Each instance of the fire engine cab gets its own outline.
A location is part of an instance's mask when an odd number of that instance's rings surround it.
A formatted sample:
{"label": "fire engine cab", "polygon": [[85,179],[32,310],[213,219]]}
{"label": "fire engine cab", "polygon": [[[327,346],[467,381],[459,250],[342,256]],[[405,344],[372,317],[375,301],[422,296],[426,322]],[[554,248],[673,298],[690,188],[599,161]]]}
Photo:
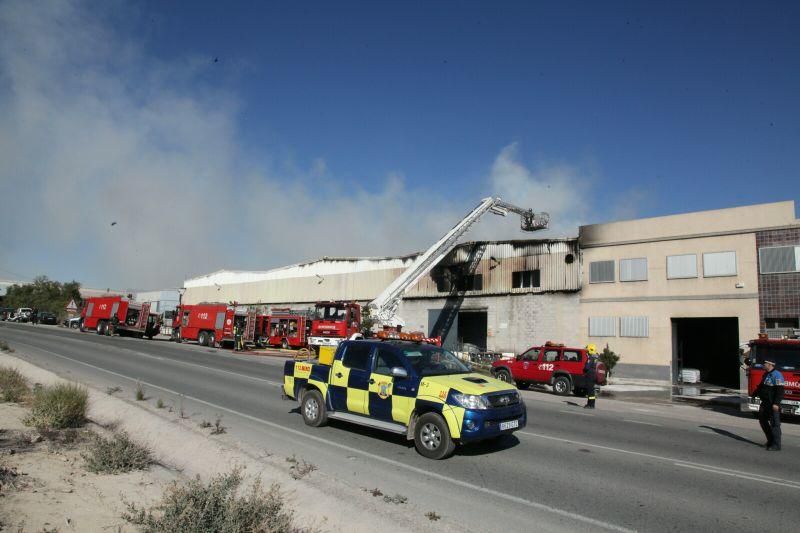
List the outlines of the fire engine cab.
{"label": "fire engine cab", "polygon": [[361,325],[361,306],[355,302],[329,301],[325,302],[316,302],[315,312],[308,341],[309,346],[315,350],[322,346],[337,346],[340,342],[360,333]]}
{"label": "fire engine cab", "polygon": [[774,361],[776,370],[780,371],[784,378],[784,398],[781,404],[781,412],[787,414],[800,415],[800,339],[769,339],[766,334],[760,334],[758,339],[753,340],[748,343],[750,350],[744,362],[747,367],[746,373],[747,377],[748,402],[747,406],[748,410],[759,411],[759,399],[752,397],[766,372],[762,364],[766,360]]}

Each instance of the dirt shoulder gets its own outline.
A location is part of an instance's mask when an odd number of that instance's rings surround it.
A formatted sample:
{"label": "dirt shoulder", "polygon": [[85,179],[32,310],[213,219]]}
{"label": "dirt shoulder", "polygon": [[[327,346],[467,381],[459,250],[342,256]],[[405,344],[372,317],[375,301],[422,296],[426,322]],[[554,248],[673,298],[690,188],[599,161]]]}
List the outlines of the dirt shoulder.
{"label": "dirt shoulder", "polygon": [[[89,389],[89,419],[98,426],[124,431],[152,450],[160,466],[135,474],[100,476],[86,472],[80,466],[80,450],[52,451],[39,446],[28,452],[2,457],[15,460],[19,470],[29,475],[16,477],[38,479],[49,487],[46,492],[32,483],[12,498],[5,496],[2,506],[5,516],[25,516],[25,531],[36,531],[54,527],[61,531],[107,531],[124,524],[119,514],[125,509],[121,498],[138,503],[151,503],[158,499],[169,481],[199,476],[204,480],[239,467],[246,474],[249,482],[259,479],[264,487],[279,483],[289,506],[294,510],[296,526],[324,531],[373,531],[378,523],[382,531],[438,531],[454,529],[441,521],[431,522],[421,512],[410,513],[407,505],[389,505],[318,470],[305,472],[295,480],[300,465],[292,464],[282,457],[265,457],[241,447],[233,435],[209,436],[209,429],[198,428],[197,421],[182,418],[176,410],[156,409],[143,402],[118,398],[103,391]],[[0,365],[16,368],[33,383],[48,385],[66,381],[56,375],[8,354],[0,354]],[[19,408],[7,405],[1,412],[0,425],[3,429],[20,428]],[[88,522],[91,513],[98,515],[93,522]],[[4,525],[19,522],[5,518]],[[80,519],[82,526],[75,526]]]}

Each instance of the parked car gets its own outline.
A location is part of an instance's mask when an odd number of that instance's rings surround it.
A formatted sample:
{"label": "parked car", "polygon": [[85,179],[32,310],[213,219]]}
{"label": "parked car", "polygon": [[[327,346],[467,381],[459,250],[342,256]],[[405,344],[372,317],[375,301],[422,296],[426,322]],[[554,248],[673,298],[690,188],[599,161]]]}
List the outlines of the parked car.
{"label": "parked car", "polygon": [[77,316],[75,317],[66,319],[62,322],[64,326],[72,329],[80,329],[82,322],[82,316]]}
{"label": "parked car", "polygon": [[10,319],[8,320],[14,322],[28,322],[32,313],[32,308],[18,308]]}
{"label": "parked car", "polygon": [[[516,383],[519,388],[526,388],[531,384],[546,384],[551,385],[555,394],[562,395],[574,394],[580,396],[585,393],[585,379],[583,375],[583,371],[588,355],[586,349],[566,347],[562,344],[549,342],[542,346],[532,347],[511,360],[502,359],[492,363],[492,375],[503,381]],[[607,372],[604,363],[598,362],[597,366],[596,381],[598,385],[606,385]]]}
{"label": "parked car", "polygon": [[48,311],[38,311],[38,323],[42,324],[53,325],[57,325],[58,323],[56,314]]}

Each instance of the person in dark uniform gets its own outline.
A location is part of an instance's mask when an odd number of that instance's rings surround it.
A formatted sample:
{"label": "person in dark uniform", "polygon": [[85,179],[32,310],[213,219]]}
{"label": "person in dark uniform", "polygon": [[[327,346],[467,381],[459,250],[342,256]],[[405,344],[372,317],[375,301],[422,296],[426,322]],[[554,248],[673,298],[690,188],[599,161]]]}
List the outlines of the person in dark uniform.
{"label": "person in dark uniform", "polygon": [[753,396],[760,398],[759,419],[760,425],[767,439],[765,447],[769,451],[781,451],[781,432],[780,405],[784,395],[784,379],[781,373],[775,369],[775,362],[771,360],[765,360],[763,366],[766,371]]}
{"label": "person in dark uniform", "polygon": [[585,404],[584,408],[589,409],[595,409],[596,395],[597,358],[597,352],[595,344],[589,344],[586,347],[588,357],[583,370],[584,382],[586,390],[587,403]]}
{"label": "person in dark uniform", "polygon": [[37,324],[38,314],[38,308],[33,308],[30,314],[29,320],[32,325],[36,325]]}
{"label": "person in dark uniform", "polygon": [[234,327],[234,338],[235,342],[234,351],[242,351],[242,329],[241,325],[237,322],[235,322]]}
{"label": "person in dark uniform", "polygon": [[107,330],[107,335],[112,337],[115,333],[119,323],[119,319],[115,313],[111,318],[110,323]]}

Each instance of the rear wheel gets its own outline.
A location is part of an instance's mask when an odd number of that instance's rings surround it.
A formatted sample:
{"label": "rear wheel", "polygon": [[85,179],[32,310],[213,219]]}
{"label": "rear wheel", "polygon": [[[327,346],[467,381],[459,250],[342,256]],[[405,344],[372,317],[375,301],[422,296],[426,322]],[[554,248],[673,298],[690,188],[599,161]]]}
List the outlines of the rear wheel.
{"label": "rear wheel", "polygon": [[569,379],[565,376],[559,376],[555,378],[552,387],[555,394],[563,396],[571,394],[572,385]]}
{"label": "rear wheel", "polygon": [[201,331],[198,336],[198,344],[205,346],[208,344],[208,339],[207,334],[205,331]]}
{"label": "rear wheel", "polygon": [[208,334],[208,339],[207,337],[208,346],[212,347],[216,347],[216,340],[215,333],[211,332],[209,333]]}
{"label": "rear wheel", "polygon": [[495,377],[501,381],[508,383],[513,383],[513,381],[511,375],[509,371],[505,369],[500,369],[495,372]]}
{"label": "rear wheel", "polygon": [[288,339],[283,339],[281,343],[281,348],[285,350],[288,350],[289,348],[289,344],[287,340]]}
{"label": "rear wheel", "polygon": [[305,423],[310,426],[317,427],[324,425],[327,421],[327,414],[324,401],[320,392],[316,390],[309,390],[303,394],[301,404],[301,412]]}
{"label": "rear wheel", "polygon": [[99,321],[97,325],[96,330],[98,335],[105,335],[108,327],[107,323],[103,321]]}
{"label": "rear wheel", "polygon": [[446,422],[438,413],[426,413],[418,419],[415,426],[414,437],[415,445],[418,452],[425,457],[436,460],[444,459],[452,455],[455,449],[455,444],[452,439]]}

